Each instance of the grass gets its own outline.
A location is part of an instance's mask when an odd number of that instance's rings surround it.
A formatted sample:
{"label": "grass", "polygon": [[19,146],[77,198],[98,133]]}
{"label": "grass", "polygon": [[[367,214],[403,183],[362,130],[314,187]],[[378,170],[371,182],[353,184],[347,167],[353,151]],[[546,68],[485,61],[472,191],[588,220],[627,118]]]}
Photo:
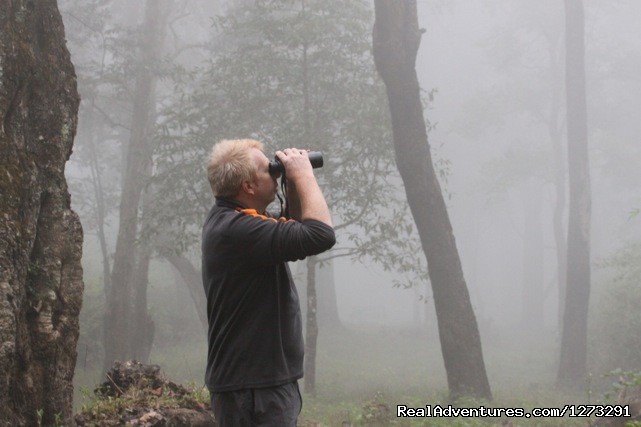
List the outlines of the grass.
{"label": "grass", "polygon": [[[299,425],[342,425],[346,423],[362,424],[368,421],[379,421],[381,425],[442,425],[455,426],[498,425],[508,419],[402,419],[396,418],[396,405],[401,404],[411,407],[423,407],[428,404],[448,405],[447,383],[438,340],[435,336],[424,331],[413,331],[390,328],[386,330],[351,327],[346,330],[322,333],[319,338],[317,361],[317,392],[315,396],[303,393],[304,403]],[[549,339],[535,344],[514,340],[501,343],[485,343],[484,354],[494,399],[491,403],[476,401],[459,403],[459,406],[474,407],[481,405],[506,408],[561,407],[570,403],[599,403],[602,399],[602,391],[588,388],[576,395],[557,391],[554,385],[556,364],[554,341]],[[206,346],[203,341],[189,344],[158,346],[152,350],[151,362],[160,365],[169,379],[185,384],[190,382],[197,387],[203,383]],[[586,419],[513,419],[513,425],[551,426],[564,425],[586,425]],[[95,368],[76,371],[75,386],[92,387],[97,382],[98,372]],[[77,410],[82,404],[83,398],[77,392],[75,402]]]}
{"label": "grass", "polygon": [[210,395],[203,387],[180,389],[177,393],[168,386],[162,386],[155,390],[148,387],[130,387],[122,395],[114,396],[88,396],[80,407],[80,411],[89,424],[117,420],[121,417],[130,414],[143,415],[151,409],[157,409],[188,408],[193,409],[206,407]]}

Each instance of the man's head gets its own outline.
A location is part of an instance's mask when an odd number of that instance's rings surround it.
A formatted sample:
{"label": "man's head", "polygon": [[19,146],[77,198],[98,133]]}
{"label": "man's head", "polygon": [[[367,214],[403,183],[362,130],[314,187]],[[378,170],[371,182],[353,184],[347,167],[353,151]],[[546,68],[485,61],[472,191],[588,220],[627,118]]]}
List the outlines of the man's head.
{"label": "man's head", "polygon": [[215,196],[234,198],[247,206],[262,211],[274,200],[277,189],[277,176],[269,175],[269,161],[263,152],[263,143],[250,139],[241,139],[239,140],[223,140],[214,146],[210,155],[207,167],[208,180]]}

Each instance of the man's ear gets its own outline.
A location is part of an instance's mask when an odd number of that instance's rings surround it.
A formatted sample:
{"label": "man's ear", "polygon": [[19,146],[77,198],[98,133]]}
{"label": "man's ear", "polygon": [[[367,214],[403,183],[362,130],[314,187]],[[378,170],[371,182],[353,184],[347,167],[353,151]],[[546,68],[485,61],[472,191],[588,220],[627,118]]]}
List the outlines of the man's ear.
{"label": "man's ear", "polygon": [[243,181],[241,184],[241,191],[247,194],[254,195],[255,193],[254,186],[252,181]]}

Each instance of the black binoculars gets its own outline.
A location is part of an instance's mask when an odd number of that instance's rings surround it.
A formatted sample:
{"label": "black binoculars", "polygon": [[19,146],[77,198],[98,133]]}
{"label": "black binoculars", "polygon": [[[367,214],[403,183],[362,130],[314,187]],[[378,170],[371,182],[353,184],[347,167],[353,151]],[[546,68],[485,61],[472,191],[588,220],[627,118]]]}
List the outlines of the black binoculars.
{"label": "black binoculars", "polygon": [[[322,152],[314,151],[309,151],[308,155],[312,168],[321,168],[323,165],[323,159]],[[273,175],[278,172],[283,173],[285,172],[284,166],[276,156],[274,160],[269,163],[269,173]]]}

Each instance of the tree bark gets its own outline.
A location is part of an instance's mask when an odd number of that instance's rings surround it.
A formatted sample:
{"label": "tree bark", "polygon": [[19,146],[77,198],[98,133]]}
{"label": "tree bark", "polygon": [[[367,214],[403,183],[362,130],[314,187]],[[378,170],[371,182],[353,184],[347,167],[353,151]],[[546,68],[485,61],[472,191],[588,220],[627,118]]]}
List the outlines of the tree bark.
{"label": "tree bark", "polygon": [[416,1],[376,0],[373,36],[373,50],[376,67],[386,86],[391,116],[396,162],[403,181],[409,205],[419,233],[423,249],[427,259],[429,275],[432,285],[441,344],[451,398],[467,395],[491,399],[491,392],[485,369],[477,323],[474,315],[447,211],[431,158],[420,96],[420,89],[415,69],[415,62],[421,36],[417,18]]}
{"label": "tree bark", "polygon": [[64,425],[70,422],[79,315],[83,290],[81,260],[83,234],[78,217],[70,208],[70,198],[64,173],[65,165],[70,156],[76,131],[79,100],[74,69],[65,42],[64,27],[55,0],[28,1],[12,0],[0,4],[0,132],[0,421],[4,425],[36,425],[40,409],[43,425],[53,425],[57,416]]}
{"label": "tree bark", "polygon": [[586,374],[587,330],[587,322],[590,286],[590,232],[591,198],[590,194],[585,70],[584,19],[583,5],[581,0],[565,0],[566,22],[566,81],[569,193],[569,212],[567,250],[567,283],[558,380],[559,385],[576,388],[582,387]]}
{"label": "tree bark", "polygon": [[[138,325],[133,324],[139,317],[133,313],[140,310],[147,311],[147,307],[136,307],[133,303],[136,294],[134,277],[135,267],[136,240],[138,228],[138,213],[143,189],[148,177],[144,173],[150,168],[152,149],[149,139],[155,116],[155,95],[156,77],[153,69],[155,61],[159,58],[164,32],[163,12],[165,2],[148,0],[145,5],[145,10],[140,47],[141,60],[135,80],[131,134],[125,161],[119,217],[119,227],[111,279],[111,287],[107,302],[104,337],[105,358],[103,366],[105,370],[110,368],[114,360],[124,360],[131,357],[132,332],[135,328],[149,326],[145,323]],[[140,282],[146,284],[146,279]]]}

